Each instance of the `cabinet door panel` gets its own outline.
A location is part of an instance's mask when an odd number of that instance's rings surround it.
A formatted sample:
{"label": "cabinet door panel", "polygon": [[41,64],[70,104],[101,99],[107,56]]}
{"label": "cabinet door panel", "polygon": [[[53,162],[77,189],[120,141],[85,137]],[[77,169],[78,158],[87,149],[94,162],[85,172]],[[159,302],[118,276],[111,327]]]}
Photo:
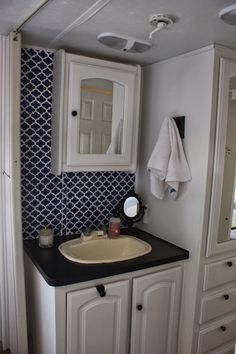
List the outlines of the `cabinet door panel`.
{"label": "cabinet door panel", "polygon": [[[181,268],[176,268],[134,279],[132,319],[131,354],[175,354],[177,350],[177,336],[178,322],[181,276]],[[138,310],[137,305],[142,305],[142,309]]]}
{"label": "cabinet door panel", "polygon": [[127,353],[128,312],[129,284],[129,280],[105,285],[106,293],[106,297],[100,297],[95,287],[68,293],[67,298],[67,353],[70,354],[123,354]]}
{"label": "cabinet door panel", "polygon": [[235,181],[236,150],[235,137],[236,128],[235,123],[235,116],[236,104],[233,93],[235,89],[236,71],[236,61],[221,58],[220,62],[219,91],[217,110],[217,118],[214,165],[212,190],[211,197],[211,206],[209,222],[208,241],[206,253],[207,257],[236,249],[235,228],[234,221],[236,213],[235,204],[235,192],[236,188]]}

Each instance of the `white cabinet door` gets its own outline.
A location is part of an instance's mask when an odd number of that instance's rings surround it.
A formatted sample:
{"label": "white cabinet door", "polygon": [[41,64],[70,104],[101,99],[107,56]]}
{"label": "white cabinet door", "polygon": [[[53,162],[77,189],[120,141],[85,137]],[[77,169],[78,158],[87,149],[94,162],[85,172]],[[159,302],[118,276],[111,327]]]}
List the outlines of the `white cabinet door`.
{"label": "white cabinet door", "polygon": [[141,80],[141,70],[140,66],[122,64],[70,54],[60,50],[54,54],[53,93],[52,126],[52,173],[57,175],[64,171],[130,171],[134,172],[136,168],[137,152]]}
{"label": "white cabinet door", "polygon": [[129,313],[128,309],[129,301],[129,281],[126,280],[105,285],[105,289],[106,295],[102,298],[95,287],[71,292],[67,294],[67,354],[128,354],[128,336],[129,328],[128,324],[129,318]]}
{"label": "white cabinet door", "polygon": [[235,237],[236,231],[235,227],[236,211],[235,195],[236,191],[236,145],[235,141],[236,127],[235,113],[236,111],[235,88],[236,76],[236,61],[221,58],[220,64],[219,91],[218,99],[216,137],[215,146],[215,157],[213,175],[210,217],[209,220],[208,243],[206,252],[208,257],[214,255],[229,251],[230,252],[236,249],[236,241]]}
{"label": "white cabinet door", "polygon": [[133,284],[132,326],[131,343],[131,354],[177,354],[177,348],[178,322],[181,285],[181,268],[177,267],[164,271],[144,276],[134,279]]}

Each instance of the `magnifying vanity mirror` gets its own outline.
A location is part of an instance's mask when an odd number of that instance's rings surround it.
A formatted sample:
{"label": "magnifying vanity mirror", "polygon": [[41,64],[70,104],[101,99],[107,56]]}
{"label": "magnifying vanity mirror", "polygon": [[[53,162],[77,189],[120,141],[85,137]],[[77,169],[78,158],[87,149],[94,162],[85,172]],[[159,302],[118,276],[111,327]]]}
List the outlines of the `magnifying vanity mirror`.
{"label": "magnifying vanity mirror", "polygon": [[134,225],[132,224],[139,221],[143,218],[145,210],[145,206],[142,203],[140,196],[133,191],[132,191],[126,195],[120,202],[118,205],[117,209],[118,213],[123,221],[130,226]]}
{"label": "magnifying vanity mirror", "polygon": [[207,250],[208,255],[219,253],[223,251],[230,251],[234,246],[236,249],[236,62],[224,59],[221,59],[217,119],[215,156],[213,182],[211,209],[209,232],[209,240]]}
{"label": "magnifying vanity mirror", "polygon": [[140,204],[137,198],[132,196],[130,197],[129,197],[125,200],[123,208],[124,210],[124,214],[128,217],[136,217],[138,213],[140,208]]}

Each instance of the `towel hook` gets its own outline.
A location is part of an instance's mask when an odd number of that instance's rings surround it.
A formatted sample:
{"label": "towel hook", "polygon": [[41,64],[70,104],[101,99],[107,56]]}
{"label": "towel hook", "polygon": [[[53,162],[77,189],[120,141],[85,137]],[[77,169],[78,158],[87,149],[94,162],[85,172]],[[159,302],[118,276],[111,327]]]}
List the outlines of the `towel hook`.
{"label": "towel hook", "polygon": [[181,139],[184,139],[185,135],[185,116],[179,116],[177,117],[173,117],[173,120],[174,118],[176,124],[179,131],[179,132]]}

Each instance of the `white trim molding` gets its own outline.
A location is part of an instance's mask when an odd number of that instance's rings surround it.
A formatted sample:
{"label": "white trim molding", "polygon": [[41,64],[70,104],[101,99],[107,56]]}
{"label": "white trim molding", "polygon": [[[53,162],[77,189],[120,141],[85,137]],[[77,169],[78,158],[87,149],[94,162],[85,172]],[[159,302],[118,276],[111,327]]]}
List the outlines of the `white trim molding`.
{"label": "white trim molding", "polygon": [[3,350],[9,348],[13,354],[24,354],[28,353],[27,340],[26,309],[25,300],[24,270],[23,263],[23,249],[21,215],[20,178],[20,71],[21,37],[19,34],[12,33],[7,37],[0,37],[0,97],[1,102],[0,119],[1,145],[0,165],[1,169],[0,186],[0,212],[1,230],[0,245],[0,282],[1,286],[0,291],[2,325],[1,330],[1,337],[3,344]]}

